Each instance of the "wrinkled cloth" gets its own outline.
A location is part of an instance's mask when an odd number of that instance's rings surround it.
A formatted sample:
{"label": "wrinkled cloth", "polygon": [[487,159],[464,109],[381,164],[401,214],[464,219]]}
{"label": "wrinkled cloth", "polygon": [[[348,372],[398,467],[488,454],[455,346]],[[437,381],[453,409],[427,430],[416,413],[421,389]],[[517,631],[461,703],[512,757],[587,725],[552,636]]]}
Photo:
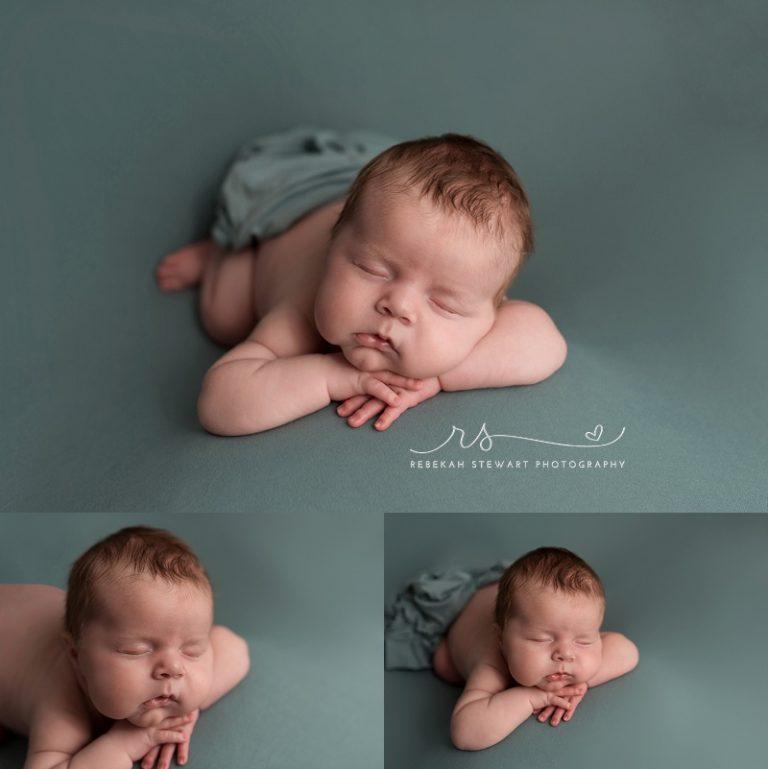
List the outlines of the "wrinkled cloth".
{"label": "wrinkled cloth", "polygon": [[219,191],[211,237],[226,250],[238,250],[249,245],[253,239],[262,240],[277,235],[314,208],[344,197],[356,175],[368,161],[398,141],[392,138],[362,130],[341,131],[303,126],[298,126],[287,130],[254,137],[240,148],[224,179]]}
{"label": "wrinkled cloth", "polygon": [[475,592],[482,587],[499,580],[509,563],[499,562],[490,567],[464,570],[458,569],[429,573],[423,573],[398,594],[393,604],[385,609],[385,669],[401,669],[418,670],[432,668],[432,654],[450,626]]}

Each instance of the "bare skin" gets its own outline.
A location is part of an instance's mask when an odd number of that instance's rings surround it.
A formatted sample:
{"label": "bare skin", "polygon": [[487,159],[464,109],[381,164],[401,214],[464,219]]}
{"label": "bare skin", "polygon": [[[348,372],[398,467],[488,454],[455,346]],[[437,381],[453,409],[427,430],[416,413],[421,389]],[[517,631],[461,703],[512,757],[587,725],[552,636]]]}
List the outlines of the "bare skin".
{"label": "bare skin", "polygon": [[495,624],[494,615],[498,582],[478,590],[452,625],[435,652],[432,665],[437,675],[450,684],[465,685],[452,714],[451,734],[455,747],[466,750],[480,750],[502,741],[531,715],[556,727],[561,721],[569,721],[588,689],[629,672],[636,666],[638,659],[637,647],[620,633],[599,632],[603,611],[602,605],[587,597],[568,597],[546,588],[537,588],[521,598],[519,616],[507,622],[502,633]]}
{"label": "bare skin", "polygon": [[[142,657],[109,649],[109,660],[92,656],[104,639],[89,640],[74,652],[63,631],[64,591],[47,585],[0,585],[0,617],[4,631],[0,638],[0,723],[3,728],[30,737],[25,769],[131,769],[135,761],[141,761],[143,769],[168,767],[175,751],[177,764],[187,763],[191,733],[199,713],[235,686],[246,674],[249,663],[246,643],[225,627],[207,625],[207,650],[199,663],[200,670],[194,673],[178,663],[170,651],[148,652],[140,650]],[[153,696],[166,686],[179,693],[177,700],[142,705],[130,700],[131,687],[149,691]],[[150,585],[133,603],[148,612],[147,596],[156,599],[155,609],[174,611],[174,604],[161,602],[170,593],[153,591]],[[99,699],[103,692],[114,700],[111,707],[126,708],[125,717],[111,718],[99,711],[86,690]],[[116,609],[109,628],[121,627],[125,620]],[[198,599],[193,594],[182,604],[186,610]],[[203,607],[200,621],[205,624],[211,612]],[[110,679],[113,664],[125,671]],[[193,677],[197,684],[186,689],[186,676]],[[138,668],[152,665],[149,674]],[[168,626],[179,624],[171,618]]]}
{"label": "bare skin", "polygon": [[[548,315],[536,305],[515,299],[496,307],[492,301],[499,282],[489,266],[486,244],[468,235],[469,229],[445,216],[435,216],[423,202],[409,201],[383,225],[387,209],[374,197],[366,212],[332,243],[331,230],[344,204],[339,200],[309,212],[281,234],[238,252],[226,254],[209,239],[167,255],[155,269],[159,288],[170,293],[199,285],[202,326],[215,341],[231,349],[206,373],[198,405],[199,420],[208,431],[223,435],[250,434],[286,423],[340,400],[337,413],[355,428],[374,418],[377,430],[387,429],[403,412],[442,391],[536,383],[551,375],[565,361],[566,343]],[[433,296],[433,286],[444,278],[463,293],[459,305],[446,307],[442,296]],[[364,242],[386,247],[386,257],[368,255],[361,262],[359,245]],[[462,263],[446,257],[446,243],[465,258]],[[422,230],[433,236],[432,250]],[[412,341],[423,329],[420,345]]]}

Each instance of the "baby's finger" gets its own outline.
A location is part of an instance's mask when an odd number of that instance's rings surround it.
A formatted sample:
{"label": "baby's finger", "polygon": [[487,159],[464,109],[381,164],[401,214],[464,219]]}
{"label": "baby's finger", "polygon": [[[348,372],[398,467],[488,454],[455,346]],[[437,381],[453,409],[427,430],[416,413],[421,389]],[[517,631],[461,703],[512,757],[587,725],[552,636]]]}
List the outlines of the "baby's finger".
{"label": "baby's finger", "polygon": [[551,716],[555,709],[554,706],[548,706],[542,709],[541,709],[538,716],[538,720],[541,722],[546,722],[549,717]]}
{"label": "baby's finger", "polygon": [[176,744],[166,744],[162,746],[157,769],[169,769],[172,757],[176,748]]}
{"label": "baby's finger", "polygon": [[358,410],[347,419],[349,426],[354,427],[359,427],[384,409],[386,404],[376,398],[370,398],[367,402],[362,405]]}
{"label": "baby's finger", "polygon": [[186,764],[188,759],[189,749],[189,741],[183,742],[185,743],[180,743],[177,748],[176,760],[177,764],[182,765]]}
{"label": "baby's finger", "polygon": [[370,395],[392,406],[398,405],[401,397],[396,393],[382,381],[372,376],[366,378],[365,385],[365,391]]}
{"label": "baby's finger", "polygon": [[571,687],[567,687],[557,690],[557,696],[564,697],[579,696],[583,694],[582,690],[577,686],[573,686]]}
{"label": "baby's finger", "polygon": [[399,406],[401,407],[387,407],[374,425],[376,429],[381,431],[386,429],[403,413],[407,410],[405,407]]}
{"label": "baby's finger", "polygon": [[563,716],[567,711],[564,709],[559,707],[555,711],[550,723],[552,727],[553,726],[557,726],[560,722],[562,720]]}
{"label": "baby's finger", "polygon": [[151,769],[154,765],[160,751],[160,746],[155,746],[148,752],[142,760],[141,765],[142,769]]}
{"label": "baby's finger", "polygon": [[570,703],[568,699],[564,697],[560,696],[556,696],[551,699],[551,704],[557,707],[567,710],[570,708]]}
{"label": "baby's finger", "polygon": [[159,727],[162,729],[175,729],[178,727],[185,725],[194,719],[194,713],[189,713],[184,716],[169,717],[160,722]]}
{"label": "baby's finger", "polygon": [[336,411],[339,416],[346,417],[353,413],[370,398],[368,395],[356,395],[347,399],[337,407]]}
{"label": "baby's finger", "polygon": [[416,378],[410,378],[388,371],[375,372],[375,376],[387,384],[400,387],[411,390],[415,390],[420,389],[423,383],[423,380]]}
{"label": "baby's finger", "polygon": [[186,735],[182,732],[169,729],[156,729],[152,736],[155,744],[170,743],[181,743],[187,739]]}
{"label": "baby's finger", "polygon": [[571,698],[571,707],[569,711],[565,714],[564,718],[565,722],[570,720],[576,708],[581,701],[585,695],[579,695]]}

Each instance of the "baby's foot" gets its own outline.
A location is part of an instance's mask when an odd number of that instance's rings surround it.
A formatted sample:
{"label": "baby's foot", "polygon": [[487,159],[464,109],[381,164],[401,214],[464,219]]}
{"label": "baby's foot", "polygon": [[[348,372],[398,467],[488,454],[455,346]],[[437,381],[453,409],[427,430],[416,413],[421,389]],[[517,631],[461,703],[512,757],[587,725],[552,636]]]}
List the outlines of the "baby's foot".
{"label": "baby's foot", "polygon": [[211,239],[199,241],[165,256],[155,269],[155,275],[158,286],[163,292],[170,292],[179,291],[197,285],[202,279],[207,262],[218,250],[218,247]]}

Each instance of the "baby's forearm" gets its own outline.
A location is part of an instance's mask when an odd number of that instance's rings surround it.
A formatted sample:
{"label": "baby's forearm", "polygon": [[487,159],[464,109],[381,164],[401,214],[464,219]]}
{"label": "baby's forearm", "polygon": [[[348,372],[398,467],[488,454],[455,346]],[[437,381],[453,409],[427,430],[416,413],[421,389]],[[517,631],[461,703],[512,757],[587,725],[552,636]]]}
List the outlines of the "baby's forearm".
{"label": "baby's forearm", "polygon": [[539,307],[528,302],[511,301],[499,307],[493,327],[478,343],[464,361],[451,371],[439,376],[442,389],[448,391],[533,384],[551,376],[563,363],[567,353],[567,347],[564,339],[547,313]]}
{"label": "baby's forearm", "polygon": [[30,750],[23,768],[27,769],[132,769],[134,763],[129,754],[109,731],[81,749],[75,754],[70,756],[51,750]]}
{"label": "baby's forearm", "polygon": [[245,358],[226,361],[216,365],[206,374],[198,402],[198,413],[201,423],[209,432],[228,436],[252,434],[287,423],[327,406],[331,400],[327,384],[328,356],[320,354],[311,354],[270,360]]}
{"label": "baby's forearm", "polygon": [[465,691],[457,703],[451,719],[451,738],[454,745],[461,750],[481,750],[496,744],[512,732],[532,714],[533,709],[527,688],[516,686],[492,695],[478,690]]}
{"label": "baby's forearm", "polygon": [[636,667],[639,659],[639,653],[635,644],[620,633],[608,632],[602,634],[602,662],[597,672],[588,682],[591,688],[616,678],[627,673]]}
{"label": "baby's forearm", "polygon": [[248,645],[245,640],[224,626],[214,626],[211,632],[211,643],[213,647],[214,659],[214,665],[211,690],[205,700],[200,706],[201,711],[208,708],[237,685],[247,675],[250,665]]}

